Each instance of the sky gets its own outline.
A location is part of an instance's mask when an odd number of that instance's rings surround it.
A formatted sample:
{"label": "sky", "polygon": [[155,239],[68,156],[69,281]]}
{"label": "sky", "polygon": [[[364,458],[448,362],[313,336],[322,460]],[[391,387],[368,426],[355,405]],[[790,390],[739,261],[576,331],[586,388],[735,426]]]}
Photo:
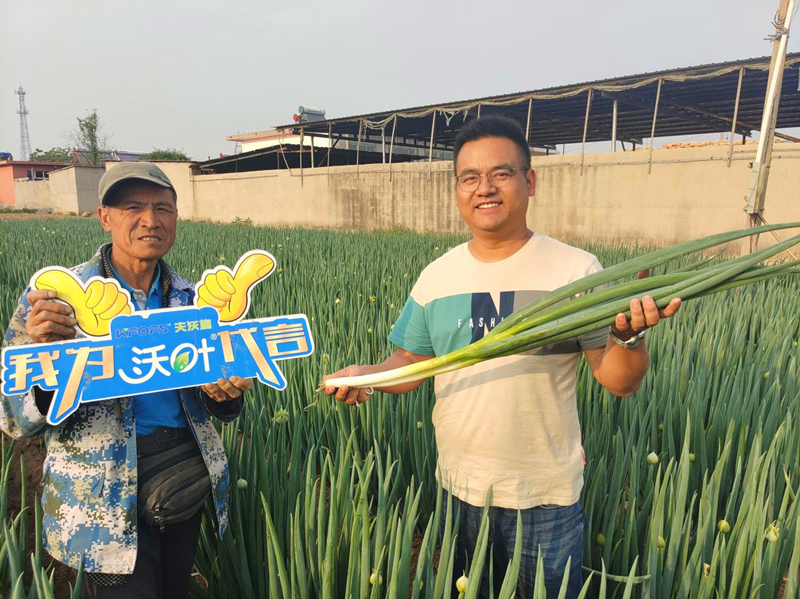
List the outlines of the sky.
{"label": "sky", "polygon": [[[0,0],[0,151],[19,152],[18,98],[12,91],[22,85],[26,91],[30,136],[33,149],[68,145],[64,137],[76,127],[76,118],[96,109],[114,148],[141,151],[170,147],[181,149],[198,161],[233,151],[235,145],[224,137],[290,123],[299,105],[322,107],[329,118],[500,94],[665,69],[770,55],[772,44],[763,38],[775,31],[771,24],[779,0],[592,0],[394,1],[337,1],[171,0],[119,2],[88,0]],[[789,51],[800,51],[800,33],[789,39]]]}

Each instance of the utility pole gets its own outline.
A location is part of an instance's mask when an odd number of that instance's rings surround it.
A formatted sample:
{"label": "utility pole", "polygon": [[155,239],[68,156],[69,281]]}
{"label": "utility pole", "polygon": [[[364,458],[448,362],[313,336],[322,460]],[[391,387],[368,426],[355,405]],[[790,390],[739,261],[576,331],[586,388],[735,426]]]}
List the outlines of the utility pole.
{"label": "utility pole", "polygon": [[30,159],[31,144],[29,134],[27,119],[28,112],[25,103],[25,92],[21,85],[18,89],[13,92],[19,96],[19,110],[17,111],[20,116],[20,160],[25,161]]}
{"label": "utility pole", "polygon": [[[748,199],[745,211],[749,216],[751,227],[761,224],[772,154],[785,60],[789,35],[789,28],[796,5],[796,0],[780,0],[775,22],[775,34],[769,38],[773,39],[773,49],[757,152],[752,168]],[[751,236],[751,251],[756,249],[758,240]]]}

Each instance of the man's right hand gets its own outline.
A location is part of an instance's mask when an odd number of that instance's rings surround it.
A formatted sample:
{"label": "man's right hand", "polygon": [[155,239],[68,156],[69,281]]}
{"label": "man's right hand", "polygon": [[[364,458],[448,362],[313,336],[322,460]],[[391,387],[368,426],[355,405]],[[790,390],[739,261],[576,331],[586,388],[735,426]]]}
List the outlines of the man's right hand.
{"label": "man's right hand", "polygon": [[[351,388],[347,386],[336,387],[330,386],[326,386],[324,390],[327,396],[334,396],[336,400],[343,402],[349,405],[355,405],[367,402],[371,394],[371,390],[367,388]],[[352,365],[326,376],[323,380],[333,378],[359,376],[373,373],[375,369],[365,366]]]}
{"label": "man's right hand", "polygon": [[88,336],[97,337],[107,336],[110,332],[110,320],[121,314],[133,314],[134,308],[129,296],[116,281],[94,277],[87,282],[83,282],[71,271],[58,267],[52,267],[38,272],[31,285],[36,289],[55,292],[51,299],[56,297],[72,309],[72,315],[77,319],[80,330]]}
{"label": "man's right hand", "polygon": [[[352,365],[332,374],[326,376],[323,380],[341,377],[347,377],[374,374],[391,370],[426,360],[435,356],[414,354],[399,347],[391,356],[379,364],[366,366]],[[340,387],[326,386],[325,393],[330,396],[334,395],[336,399],[350,405],[355,405],[366,402],[372,393],[371,388],[352,388],[345,386]],[[382,392],[394,394],[401,394],[410,392],[417,388],[423,383],[424,379],[390,386],[382,386],[376,389]]]}
{"label": "man's right hand", "polygon": [[77,322],[70,307],[62,303],[54,301],[56,294],[53,290],[33,290],[26,296],[32,310],[26,322],[26,331],[34,343],[45,343],[73,339],[76,335],[75,326]]}

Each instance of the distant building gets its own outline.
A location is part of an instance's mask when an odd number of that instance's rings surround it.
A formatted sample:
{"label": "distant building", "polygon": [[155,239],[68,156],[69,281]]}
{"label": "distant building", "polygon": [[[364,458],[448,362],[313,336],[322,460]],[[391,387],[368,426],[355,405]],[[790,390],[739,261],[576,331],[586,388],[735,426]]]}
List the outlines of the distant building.
{"label": "distant building", "polygon": [[55,170],[64,168],[66,165],[62,163],[33,161],[21,161],[7,160],[5,161],[0,161],[0,205],[8,206],[15,204],[15,200],[14,181],[19,179],[33,181],[38,181],[45,180],[49,177],[49,173]]}
{"label": "distant building", "polygon": [[[297,146],[302,145],[305,151],[312,149],[329,148],[332,140],[324,133],[305,134],[301,145],[301,136],[289,133],[285,130],[270,129],[266,130],[227,136],[226,140],[236,142],[241,145],[240,153],[245,153],[266,148]],[[360,152],[379,155],[378,162],[382,161],[379,157],[388,152],[392,140],[387,135],[382,139],[362,139],[359,144],[358,138],[344,139],[334,135],[333,141],[334,147],[338,150],[343,150],[355,153],[360,148]],[[428,148],[420,148],[401,146],[406,140],[398,137],[392,151],[396,155],[404,155],[413,159],[427,160],[429,153]],[[433,156],[437,161],[451,158],[451,153],[435,150]]]}
{"label": "distant building", "polygon": [[[101,152],[100,155],[100,162],[110,161],[117,162],[138,161],[147,153],[115,149]],[[73,162],[78,163],[87,163],[92,161],[88,149],[84,148],[72,147],[73,158]]]}
{"label": "distant building", "polygon": [[[286,168],[297,168],[302,164],[306,167],[325,166],[329,163],[333,166],[385,163],[390,152],[394,163],[432,160],[446,160],[451,158],[451,151],[435,149],[431,152],[428,148],[412,146],[410,141],[398,136],[393,142],[390,136],[364,135],[363,140],[353,135],[349,138],[335,134],[330,138],[325,131],[301,135],[291,131],[271,129],[227,136],[226,140],[236,142],[236,150],[233,155],[225,155],[197,164],[202,173],[246,172],[261,170],[278,170]],[[318,118],[303,120],[294,119],[300,124],[319,122]]]}
{"label": "distant building", "polygon": [[[237,142],[241,145],[241,153],[246,153],[254,150],[282,146],[300,146],[300,135],[286,135],[274,129],[266,130],[227,136],[225,140]],[[327,136],[321,137],[318,135],[313,138],[314,148],[329,148],[330,142]],[[304,136],[304,145],[310,147],[312,138],[309,136]]]}
{"label": "distant building", "polygon": [[[291,168],[305,161],[307,166],[321,166],[329,162],[334,165],[355,164],[357,159],[363,164],[385,162],[389,151],[394,155],[393,160],[401,162],[429,159],[431,152],[426,148],[415,147],[402,137],[390,138],[386,135],[369,137],[365,134],[363,139],[355,136],[348,138],[333,134],[333,131],[317,131],[311,134],[296,130],[288,131],[284,128],[264,130],[227,136],[226,140],[236,142],[236,148],[233,156],[221,154],[219,158],[201,163],[201,171],[225,172],[232,168],[237,172],[244,170],[279,169],[283,166]],[[298,126],[325,121],[325,109],[300,106],[292,121]],[[432,158],[438,160],[450,159],[451,153],[446,151],[433,150]],[[264,159],[269,154],[281,155],[278,160]],[[300,157],[308,154],[308,161]]]}

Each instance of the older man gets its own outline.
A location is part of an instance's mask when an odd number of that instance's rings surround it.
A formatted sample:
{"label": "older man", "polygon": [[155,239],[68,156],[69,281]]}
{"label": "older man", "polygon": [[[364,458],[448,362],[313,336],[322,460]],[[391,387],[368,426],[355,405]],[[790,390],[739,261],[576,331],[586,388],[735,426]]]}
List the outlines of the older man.
{"label": "older man", "polygon": [[[36,388],[29,394],[0,397],[0,429],[15,439],[44,434],[47,451],[43,475],[43,533],[45,547],[56,560],[88,572],[86,590],[91,598],[185,597],[200,529],[202,505],[209,493],[213,496],[220,536],[227,525],[228,468],[224,448],[211,420],[212,416],[226,422],[237,418],[243,407],[242,393],[252,387],[252,381],[235,377],[205,386],[119,398],[85,404],[59,426],[48,426],[45,419],[53,394]],[[191,305],[195,289],[162,260],[175,241],[178,211],[176,190],[162,170],[151,163],[126,163],[110,169],[100,180],[98,216],[103,229],[111,234],[111,242],[100,247],[93,259],[72,269],[84,281],[96,276],[116,279],[129,292],[137,311]],[[59,301],[56,291],[26,290],[12,318],[3,344],[12,345],[59,341],[76,337],[76,320],[70,308]]]}
{"label": "older man", "polygon": [[[627,398],[637,390],[650,363],[643,337],[644,330],[678,311],[680,299],[660,311],[648,296],[631,302],[631,319],[620,313],[613,327],[523,354],[490,361],[435,377],[436,402],[433,414],[439,456],[438,468],[443,486],[455,496],[461,515],[455,571],[460,576],[476,544],[482,509],[491,488],[490,529],[497,589],[514,550],[517,510],[521,510],[523,525],[522,560],[517,597],[533,596],[537,560],[542,558],[548,598],[557,596],[567,562],[571,558],[567,597],[577,597],[581,587],[583,513],[580,503],[584,464],[575,392],[578,360],[582,351],[596,379],[613,394]],[[399,349],[380,365],[351,366],[332,376],[352,376],[385,371],[453,351],[479,339],[511,313],[545,293],[602,269],[595,256],[530,230],[526,218],[529,200],[536,191],[528,142],[516,122],[495,116],[470,122],[460,132],[453,147],[457,206],[472,235],[472,240],[452,250],[428,266],[420,276],[389,338]],[[369,390],[327,387],[326,392],[349,404],[367,401]],[[379,389],[391,393],[406,393],[421,385],[421,381]],[[488,596],[487,578],[483,576],[481,596]]]}

